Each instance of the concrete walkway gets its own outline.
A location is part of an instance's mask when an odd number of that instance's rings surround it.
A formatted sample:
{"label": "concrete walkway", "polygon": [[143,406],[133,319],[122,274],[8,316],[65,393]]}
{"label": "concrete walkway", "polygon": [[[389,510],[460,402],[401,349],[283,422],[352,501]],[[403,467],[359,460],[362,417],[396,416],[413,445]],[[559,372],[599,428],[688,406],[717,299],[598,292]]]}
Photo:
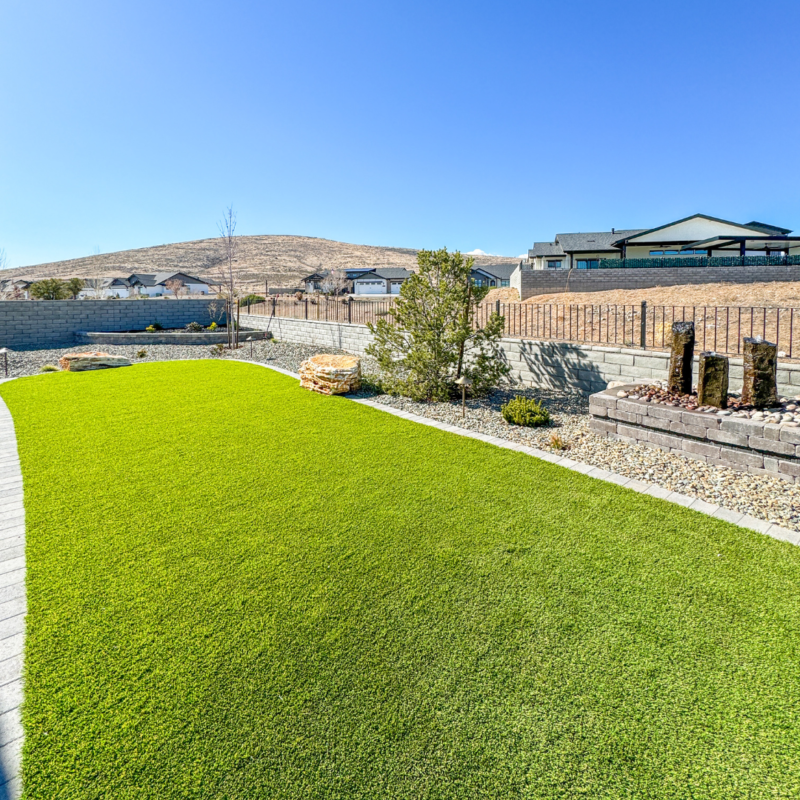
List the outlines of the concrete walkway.
{"label": "concrete walkway", "polygon": [[0,796],[15,800],[21,796],[21,755],[23,736],[20,711],[22,699],[22,660],[26,606],[25,583],[25,525],[22,481],[13,420],[5,403],[0,398]]}

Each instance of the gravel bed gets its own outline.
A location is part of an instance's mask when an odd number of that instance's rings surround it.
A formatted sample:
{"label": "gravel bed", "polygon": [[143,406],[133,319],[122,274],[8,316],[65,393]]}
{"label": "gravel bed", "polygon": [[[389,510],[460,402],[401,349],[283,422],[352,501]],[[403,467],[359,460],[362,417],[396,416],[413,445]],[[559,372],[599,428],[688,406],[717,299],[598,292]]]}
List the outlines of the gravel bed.
{"label": "gravel bed", "polygon": [[[98,349],[113,355],[127,356],[133,363],[142,363],[155,361],[214,358],[248,360],[273,365],[296,372],[301,362],[310,356],[322,353],[345,353],[330,348],[264,340],[252,342],[252,357],[250,344],[244,344],[236,351],[223,350],[221,354],[214,345],[175,345],[171,344],[135,345],[104,345],[100,346],[82,345],[43,350],[9,351],[9,378],[14,377],[39,374],[43,365],[58,365],[58,360],[66,353]],[[0,357],[0,380],[4,377],[2,361]],[[143,357],[138,357],[140,352],[146,353]]]}
{"label": "gravel bed", "polygon": [[[800,531],[800,486],[772,477],[750,475],[727,468],[710,465],[639,445],[604,439],[589,430],[588,398],[575,394],[544,389],[520,389],[497,391],[487,398],[467,400],[467,416],[462,419],[460,402],[426,403],[362,390],[359,395],[418,415],[545,450],[551,450],[551,437],[556,433],[568,447],[564,454],[575,460],[692,496]],[[102,347],[111,354],[128,356],[134,362],[205,358],[233,358],[275,365],[296,372],[304,359],[319,353],[345,353],[331,348],[272,341],[253,342],[252,355],[249,345],[219,354],[212,345],[131,345]],[[500,414],[500,406],[517,393],[543,400],[551,413],[552,425],[541,428],[525,428],[507,423]],[[56,365],[62,354],[88,348],[71,346],[57,349],[9,352],[9,377],[38,374],[44,364]],[[373,359],[363,358],[362,365],[365,378],[377,377],[377,369]],[[138,352],[145,350],[147,355],[138,359]],[[3,374],[0,359],[0,379]]]}

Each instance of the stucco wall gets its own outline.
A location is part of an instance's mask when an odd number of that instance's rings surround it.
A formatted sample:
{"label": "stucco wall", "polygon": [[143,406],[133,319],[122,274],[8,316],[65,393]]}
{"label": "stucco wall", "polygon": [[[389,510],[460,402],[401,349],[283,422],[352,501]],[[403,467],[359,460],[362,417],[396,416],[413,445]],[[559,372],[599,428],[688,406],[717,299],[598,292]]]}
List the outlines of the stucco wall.
{"label": "stucco wall", "polygon": [[157,320],[165,327],[183,327],[194,320],[205,325],[210,324],[209,298],[176,300],[90,300],[46,301],[0,301],[0,346],[15,349],[32,349],[75,343],[75,331],[118,331],[143,329]]}
{"label": "stucco wall", "polygon": [[[696,267],[633,269],[573,270],[569,284],[570,292],[588,292],[618,289],[637,289],[688,284],[693,285],[722,282],[747,283],[766,281],[800,281],[800,265],[786,266],[775,265],[760,267]],[[538,270],[517,268],[511,278],[511,286],[519,291],[521,300],[540,294],[561,292],[565,290],[568,270]]]}
{"label": "stucco wall", "polygon": [[[641,382],[667,379],[669,353],[616,347],[584,345],[562,342],[519,340],[509,338],[501,340],[504,353],[512,370],[511,377],[524,385],[571,390],[586,394],[603,390],[609,381]],[[362,356],[372,338],[366,326],[359,325],[274,318],[270,323],[269,318],[242,314],[241,324],[262,330],[269,329],[278,340],[346,350]],[[800,394],[800,366],[781,362],[778,371],[779,391],[785,395],[794,396]],[[742,379],[742,359],[731,359],[730,374],[731,391],[740,391]],[[694,375],[698,373],[697,359],[695,359]]]}

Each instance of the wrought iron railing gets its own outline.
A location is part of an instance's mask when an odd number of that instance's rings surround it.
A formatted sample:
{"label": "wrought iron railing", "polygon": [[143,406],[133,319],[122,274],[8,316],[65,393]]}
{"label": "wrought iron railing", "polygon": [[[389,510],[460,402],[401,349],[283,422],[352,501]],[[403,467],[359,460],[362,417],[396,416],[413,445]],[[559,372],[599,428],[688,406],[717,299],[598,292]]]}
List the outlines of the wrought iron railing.
{"label": "wrought iron railing", "polygon": [[[589,304],[536,304],[516,302],[485,302],[478,307],[475,323],[483,326],[493,312],[504,316],[504,336],[535,340],[553,340],[650,349],[669,349],[671,325],[677,321],[694,321],[698,348],[732,355],[741,354],[744,337],[760,336],[775,343],[786,358],[800,357],[800,325],[796,324],[795,315],[800,320],[800,309],[771,307],[713,306],[651,306],[645,303],[629,305]],[[379,319],[391,317],[394,300],[371,301],[336,298],[300,299],[280,297],[243,309],[242,313],[292,319],[355,324],[376,323]]]}

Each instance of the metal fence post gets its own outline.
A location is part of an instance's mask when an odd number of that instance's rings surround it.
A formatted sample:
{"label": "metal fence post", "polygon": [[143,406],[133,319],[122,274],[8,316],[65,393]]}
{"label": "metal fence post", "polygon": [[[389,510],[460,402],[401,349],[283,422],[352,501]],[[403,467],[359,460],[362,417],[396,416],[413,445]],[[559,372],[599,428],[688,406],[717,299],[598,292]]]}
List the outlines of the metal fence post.
{"label": "metal fence post", "polygon": [[351,324],[351,307],[352,301],[349,297],[347,300],[347,322]]}
{"label": "metal fence post", "polygon": [[642,300],[641,305],[641,345],[642,349],[646,349],[646,329],[647,307],[647,302]]}
{"label": "metal fence post", "polygon": [[308,301],[307,297],[304,301],[304,311],[305,317],[304,317],[307,321],[308,317]]}

